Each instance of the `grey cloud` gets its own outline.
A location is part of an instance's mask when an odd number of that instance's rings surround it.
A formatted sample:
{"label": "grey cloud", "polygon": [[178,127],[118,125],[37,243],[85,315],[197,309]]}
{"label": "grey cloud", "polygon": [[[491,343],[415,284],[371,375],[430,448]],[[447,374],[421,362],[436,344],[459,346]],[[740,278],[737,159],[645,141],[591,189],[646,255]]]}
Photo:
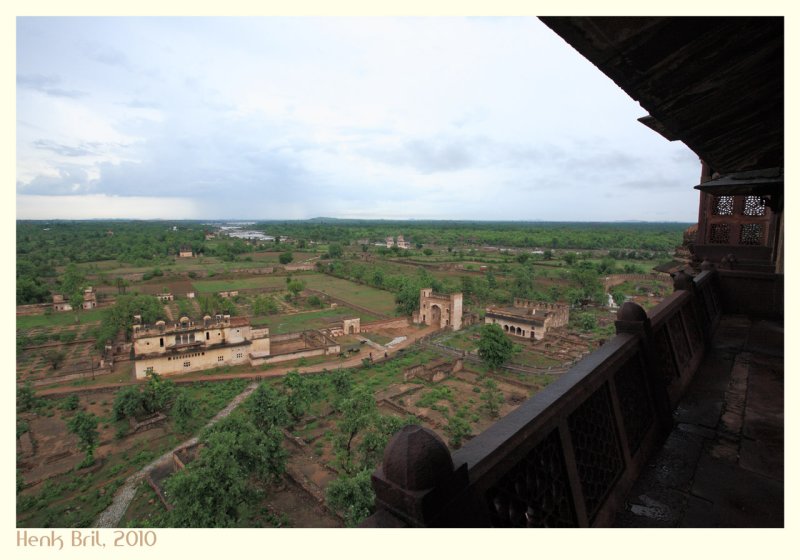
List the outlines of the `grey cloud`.
{"label": "grey cloud", "polygon": [[26,184],[17,181],[17,189],[18,193],[28,195],[76,195],[87,194],[94,192],[93,183],[90,179],[86,170],[78,166],[61,166],[57,176],[39,175]]}
{"label": "grey cloud", "polygon": [[47,76],[35,74],[17,75],[17,83],[20,87],[36,91],[55,97],[79,98],[88,96],[88,93],[80,90],[71,90],[55,87],[61,83],[61,79],[56,76]]}
{"label": "grey cloud", "polygon": [[457,171],[480,165],[482,161],[480,146],[486,142],[484,139],[469,138],[463,139],[445,137],[428,140],[420,139],[410,140],[395,148],[382,147],[377,149],[369,146],[360,149],[361,154],[366,157],[390,164],[411,167],[424,174],[443,172]]}
{"label": "grey cloud", "polygon": [[468,146],[462,143],[454,142],[420,141],[412,141],[406,143],[405,147],[411,164],[424,173],[430,173],[444,171],[455,171],[470,167],[475,163],[476,158]]}

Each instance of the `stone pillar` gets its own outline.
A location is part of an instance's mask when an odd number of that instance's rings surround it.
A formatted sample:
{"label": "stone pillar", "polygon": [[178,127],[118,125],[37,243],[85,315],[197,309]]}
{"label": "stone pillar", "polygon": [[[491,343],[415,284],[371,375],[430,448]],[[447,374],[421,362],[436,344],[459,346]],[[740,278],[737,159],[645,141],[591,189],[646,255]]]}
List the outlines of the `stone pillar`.
{"label": "stone pillar", "polygon": [[372,474],[372,485],[376,495],[376,513],[363,523],[361,527],[397,527],[401,526],[422,527],[453,526],[449,521],[455,514],[446,507],[467,489],[468,477],[466,465],[455,468],[448,448],[443,440],[432,430],[416,425],[403,427],[389,442],[385,450],[382,465]]}
{"label": "stone pillar", "polygon": [[693,292],[694,288],[693,277],[687,273],[683,270],[680,270],[672,275],[673,283],[673,287],[674,291],[681,290],[688,290]]}
{"label": "stone pillar", "polygon": [[644,359],[647,379],[652,392],[656,415],[665,435],[673,428],[672,409],[667,388],[667,381],[660,373],[659,364],[664,359],[657,355],[650,320],[645,310],[637,304],[632,302],[625,302],[619,309],[615,323],[617,334],[626,333],[640,335],[642,343],[642,351]]}

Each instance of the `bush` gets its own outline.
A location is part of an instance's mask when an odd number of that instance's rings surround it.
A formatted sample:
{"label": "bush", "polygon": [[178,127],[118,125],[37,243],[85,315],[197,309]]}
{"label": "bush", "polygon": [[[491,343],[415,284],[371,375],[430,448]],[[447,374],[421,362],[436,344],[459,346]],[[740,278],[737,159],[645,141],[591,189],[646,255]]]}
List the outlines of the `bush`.
{"label": "bush", "polygon": [[60,406],[63,410],[72,411],[78,409],[79,405],[79,398],[77,394],[72,394],[61,402]]}

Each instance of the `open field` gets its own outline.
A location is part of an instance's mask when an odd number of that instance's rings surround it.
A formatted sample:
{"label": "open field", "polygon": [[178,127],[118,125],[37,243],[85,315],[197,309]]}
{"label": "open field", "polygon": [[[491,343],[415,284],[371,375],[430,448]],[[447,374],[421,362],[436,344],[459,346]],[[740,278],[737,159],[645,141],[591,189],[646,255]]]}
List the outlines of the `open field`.
{"label": "open field", "polygon": [[272,288],[285,288],[286,284],[286,276],[258,276],[254,277],[222,280],[196,280],[191,283],[199,294],[236,290]]}
{"label": "open field", "polygon": [[62,312],[54,312],[49,314],[16,316],[16,328],[23,331],[38,328],[49,328],[64,327],[79,324],[88,324],[100,322],[104,314],[104,310],[100,309],[93,309],[91,310],[70,311]]}
{"label": "open field", "polygon": [[314,289],[355,304],[391,316],[397,316],[395,307],[394,296],[389,292],[341,279],[320,274],[309,274],[298,278],[305,282],[307,288]]}

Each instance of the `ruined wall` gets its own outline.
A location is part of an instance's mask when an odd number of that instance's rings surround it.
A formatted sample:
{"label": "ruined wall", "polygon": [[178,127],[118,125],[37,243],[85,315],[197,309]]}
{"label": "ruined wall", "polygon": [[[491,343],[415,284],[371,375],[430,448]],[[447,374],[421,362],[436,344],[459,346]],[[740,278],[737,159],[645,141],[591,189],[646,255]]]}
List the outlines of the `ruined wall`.
{"label": "ruined wall", "polygon": [[433,293],[432,289],[428,288],[420,289],[420,299],[419,310],[411,316],[416,324],[422,323],[435,326],[439,328],[450,328],[453,330],[458,330],[462,327],[463,295],[459,293],[447,295]]}

